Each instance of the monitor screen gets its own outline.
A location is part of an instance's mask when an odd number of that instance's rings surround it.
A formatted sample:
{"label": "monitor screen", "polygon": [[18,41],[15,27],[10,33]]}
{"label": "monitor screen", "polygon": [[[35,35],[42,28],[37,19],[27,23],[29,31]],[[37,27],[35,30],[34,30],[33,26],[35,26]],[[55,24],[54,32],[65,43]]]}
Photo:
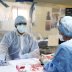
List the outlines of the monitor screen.
{"label": "monitor screen", "polygon": [[39,47],[40,48],[44,48],[48,46],[48,41],[41,41],[38,43]]}
{"label": "monitor screen", "polygon": [[72,8],[66,8],[65,11],[65,15],[68,16],[72,16]]}

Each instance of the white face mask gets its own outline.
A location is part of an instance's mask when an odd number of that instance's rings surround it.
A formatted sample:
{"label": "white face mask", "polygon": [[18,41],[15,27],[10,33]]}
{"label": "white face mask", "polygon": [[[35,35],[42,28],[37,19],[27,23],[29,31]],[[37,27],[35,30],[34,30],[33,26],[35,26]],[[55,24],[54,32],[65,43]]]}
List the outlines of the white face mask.
{"label": "white face mask", "polygon": [[62,41],[64,41],[63,37],[60,33],[59,35],[59,39]]}
{"label": "white face mask", "polygon": [[20,33],[23,33],[27,31],[27,29],[26,25],[19,25],[18,24],[17,29]]}

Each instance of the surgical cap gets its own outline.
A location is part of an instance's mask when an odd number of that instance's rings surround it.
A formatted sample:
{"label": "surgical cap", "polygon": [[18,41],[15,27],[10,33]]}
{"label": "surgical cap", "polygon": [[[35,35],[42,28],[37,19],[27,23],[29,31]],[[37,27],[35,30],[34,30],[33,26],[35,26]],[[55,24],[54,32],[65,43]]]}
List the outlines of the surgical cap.
{"label": "surgical cap", "polygon": [[63,16],[65,17],[61,18],[61,20],[60,20],[58,28],[60,32],[64,34],[64,36],[72,37],[72,17],[70,16]]}
{"label": "surgical cap", "polygon": [[23,23],[26,24],[27,23],[26,18],[25,18],[22,16],[17,16],[17,18],[15,20],[15,28],[19,23]]}

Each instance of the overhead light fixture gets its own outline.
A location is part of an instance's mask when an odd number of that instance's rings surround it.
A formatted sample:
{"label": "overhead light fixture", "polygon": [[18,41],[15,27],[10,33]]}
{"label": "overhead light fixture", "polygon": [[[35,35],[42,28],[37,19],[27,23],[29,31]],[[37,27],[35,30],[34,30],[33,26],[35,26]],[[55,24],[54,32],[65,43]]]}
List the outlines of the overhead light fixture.
{"label": "overhead light fixture", "polygon": [[33,2],[33,0],[16,0],[16,2]]}

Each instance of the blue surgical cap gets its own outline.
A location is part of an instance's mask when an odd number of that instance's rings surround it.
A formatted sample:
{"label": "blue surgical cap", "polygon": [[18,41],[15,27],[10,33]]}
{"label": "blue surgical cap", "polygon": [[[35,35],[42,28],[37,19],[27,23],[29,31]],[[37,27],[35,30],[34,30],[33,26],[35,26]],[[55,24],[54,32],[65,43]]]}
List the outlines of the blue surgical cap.
{"label": "blue surgical cap", "polygon": [[20,23],[27,23],[26,18],[25,18],[22,16],[17,16],[17,18],[15,20],[15,26],[19,24]]}
{"label": "blue surgical cap", "polygon": [[65,36],[72,37],[72,17],[70,16],[63,16],[65,17],[61,18],[61,20],[60,20],[58,28],[60,32],[64,34]]}

